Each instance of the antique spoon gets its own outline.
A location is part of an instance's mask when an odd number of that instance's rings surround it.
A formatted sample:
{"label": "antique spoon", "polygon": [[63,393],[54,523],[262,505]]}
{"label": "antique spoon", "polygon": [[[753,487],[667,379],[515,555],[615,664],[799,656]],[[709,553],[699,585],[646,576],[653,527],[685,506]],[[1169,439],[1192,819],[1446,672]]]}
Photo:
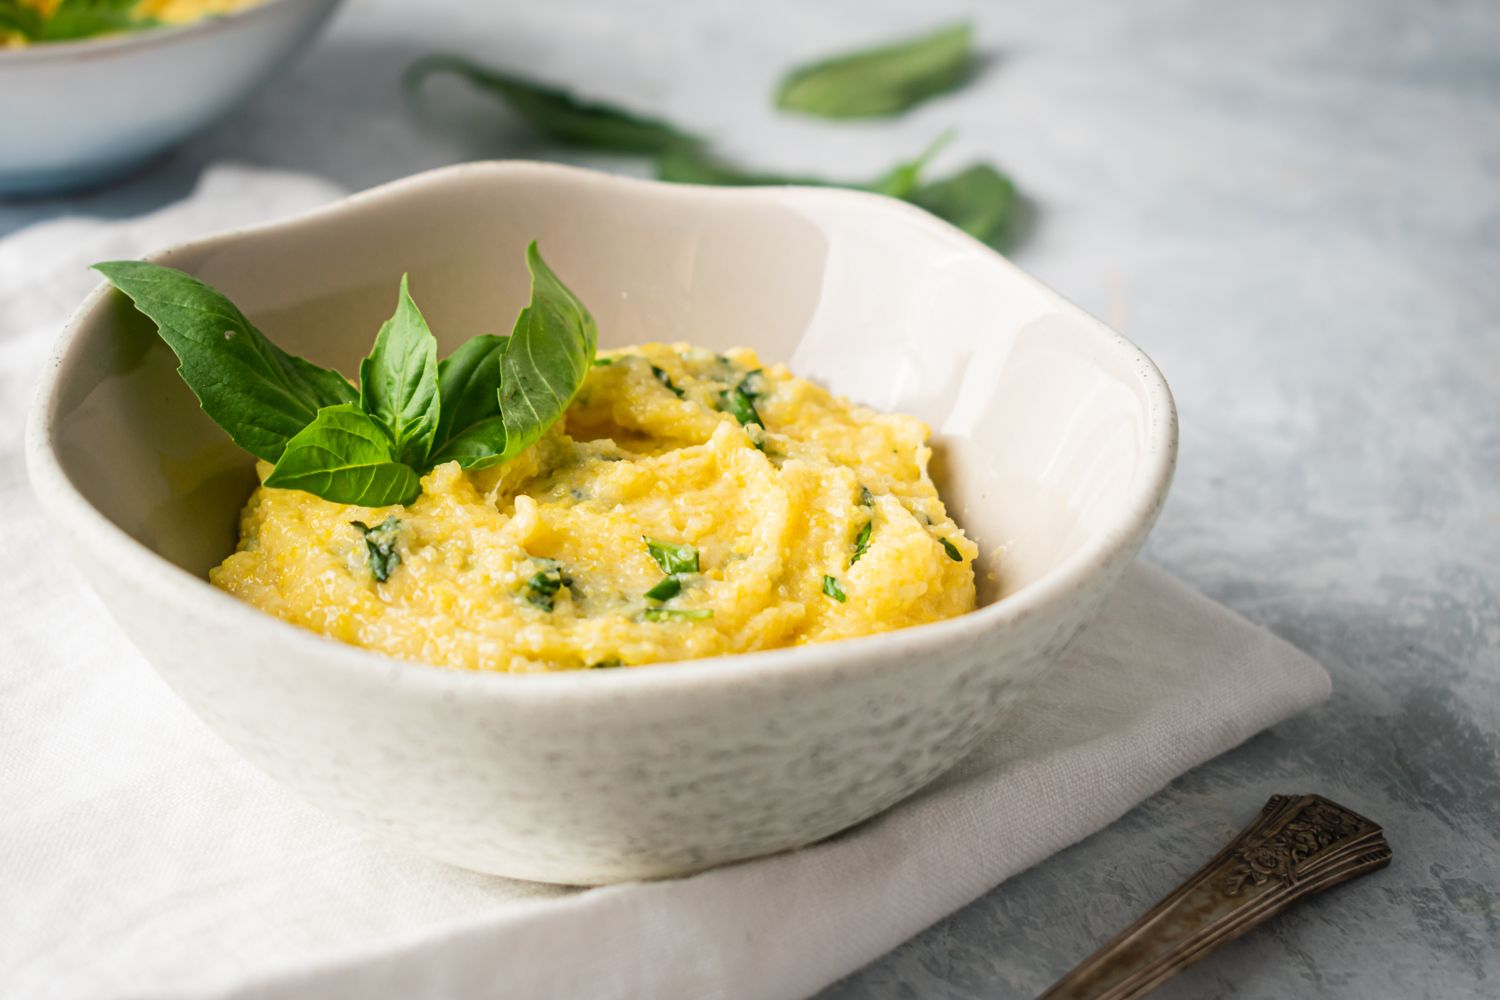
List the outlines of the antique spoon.
{"label": "antique spoon", "polygon": [[1130,1000],[1144,995],[1188,965],[1310,895],[1389,864],[1392,854],[1379,826],[1364,817],[1319,795],[1274,795],[1256,818],[1214,857],[1168,896],[1052,986],[1037,1000]]}

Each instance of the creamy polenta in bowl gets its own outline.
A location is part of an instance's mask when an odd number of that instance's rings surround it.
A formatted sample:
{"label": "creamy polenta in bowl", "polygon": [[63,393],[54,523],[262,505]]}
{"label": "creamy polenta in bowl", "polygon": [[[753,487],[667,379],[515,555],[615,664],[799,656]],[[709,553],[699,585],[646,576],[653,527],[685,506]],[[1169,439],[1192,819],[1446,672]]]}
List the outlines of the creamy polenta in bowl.
{"label": "creamy polenta in bowl", "polygon": [[450,462],[426,474],[420,496],[407,507],[353,508],[298,491],[259,486],[242,516],[238,551],[209,573],[214,585],[285,620],[350,643],[415,661],[474,670],[525,671],[615,667],[732,654],[870,634],[953,617],[974,609],[973,544],[950,519],[927,472],[929,430],[918,419],[857,406],[743,348],[719,353],[682,344],[649,344],[597,357],[566,417],[512,462],[471,473]]}
{"label": "creamy polenta in bowl", "polygon": [[679,188],[538,163],[472,164],[414,177],[294,219],[102,267],[109,280],[81,306],[45,375],[27,432],[31,478],[59,534],[115,619],[174,691],[243,756],[313,803],[439,860],[518,878],[588,884],[672,875],[814,842],[880,812],[938,777],[999,725],[1105,600],[1145,538],[1170,484],[1177,430],[1169,391],[1141,351],[962,233],[886,198],[832,190]]}

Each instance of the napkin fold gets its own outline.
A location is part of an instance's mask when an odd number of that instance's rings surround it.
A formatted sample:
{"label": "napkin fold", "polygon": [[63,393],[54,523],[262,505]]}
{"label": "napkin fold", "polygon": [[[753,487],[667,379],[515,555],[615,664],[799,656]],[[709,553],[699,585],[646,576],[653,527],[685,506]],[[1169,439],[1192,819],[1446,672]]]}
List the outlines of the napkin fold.
{"label": "napkin fold", "polygon": [[36,373],[69,312],[96,281],[86,264],[140,254],[193,236],[302,211],[341,193],[324,181],[285,173],[226,165],[208,172],[189,199],[148,216],[127,220],[64,219],[0,239],[0,507],[6,514],[6,557],[0,590],[0,995],[42,998],[521,998],[553,996],[775,998],[807,995],[862,965],[1005,879],[1106,825],[1184,771],[1326,697],[1330,679],[1313,660],[1148,566],[1132,568],[1100,616],[1015,712],[952,772],[896,808],[819,845],[674,880],[586,889],[552,887],[475,874],[433,862],[325,816],[242,762],[177,701],[120,633],[50,537],[23,473],[22,428]]}

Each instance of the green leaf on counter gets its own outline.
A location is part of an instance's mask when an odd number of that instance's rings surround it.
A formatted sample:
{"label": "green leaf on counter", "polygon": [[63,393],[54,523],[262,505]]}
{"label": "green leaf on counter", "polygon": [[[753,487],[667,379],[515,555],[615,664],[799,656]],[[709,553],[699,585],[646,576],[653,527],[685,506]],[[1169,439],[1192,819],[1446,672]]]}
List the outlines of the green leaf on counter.
{"label": "green leaf on counter", "polygon": [[258,457],[275,463],[293,437],[313,422],[321,409],[358,400],[358,394],[342,375],[283,352],[258,331],[229,299],[203,282],[175,269],[142,261],[112,261],[93,266],[135,303],[136,308],[156,323],[160,335],[180,360],[178,371],[205,411],[237,444]]}
{"label": "green leaf on counter", "polygon": [[917,188],[908,198],[911,202],[991,246],[998,246],[1003,242],[1013,223],[1018,203],[1016,188],[1011,180],[987,164],[975,164],[952,176]]}
{"label": "green leaf on counter", "polygon": [[900,113],[932,97],[956,89],[972,75],[976,64],[971,25],[961,22],[921,36],[827,58],[791,71],[783,79],[776,90],[776,105],[781,108],[829,118],[881,117]]}
{"label": "green leaf on counter", "polygon": [[435,74],[457,74],[476,87],[501,99],[517,114],[538,131],[558,141],[584,148],[651,154],[702,144],[700,138],[663,121],[640,115],[603,102],[582,99],[562,89],[490,68],[459,55],[441,54],[420,58],[407,69],[404,78],[407,87],[414,89]]}

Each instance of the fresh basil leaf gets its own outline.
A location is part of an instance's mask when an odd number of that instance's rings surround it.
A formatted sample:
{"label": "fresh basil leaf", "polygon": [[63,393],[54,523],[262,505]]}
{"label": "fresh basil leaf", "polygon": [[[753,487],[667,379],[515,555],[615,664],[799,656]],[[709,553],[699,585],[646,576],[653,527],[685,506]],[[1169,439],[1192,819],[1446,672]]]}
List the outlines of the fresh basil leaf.
{"label": "fresh basil leaf", "polygon": [[997,246],[1003,242],[1015,216],[1018,202],[1015,186],[1009,179],[989,165],[975,164],[948,178],[919,187],[909,198],[911,202],[991,246]]}
{"label": "fresh basil leaf", "polygon": [[847,602],[847,595],[844,591],[838,579],[830,575],[824,575],[822,582],[822,590],[825,595],[840,603]]}
{"label": "fresh basil leaf", "polygon": [[501,361],[509,341],[509,337],[487,334],[471,338],[438,365],[438,389],[441,403],[437,428],[428,463],[430,467],[456,460],[464,468],[480,468],[500,462],[505,447],[506,435],[500,408]]}
{"label": "fresh basil leaf", "polygon": [[43,22],[41,13],[35,8],[18,0],[0,0],[0,32],[7,32],[15,34],[28,41],[35,40],[41,31]]}
{"label": "fresh basil leaf", "polygon": [[670,391],[679,398],[684,397],[685,393],[682,389],[674,384],[671,379],[669,374],[658,366],[652,365],[651,370],[655,378],[661,383]]}
{"label": "fresh basil leaf", "polygon": [[394,440],[400,462],[415,467],[424,467],[439,420],[437,342],[410,295],[407,275],[402,276],[395,313],[380,328],[370,355],[362,363],[360,369],[360,402],[364,411],[383,424]]}
{"label": "fresh basil leaf", "polygon": [[676,573],[663,578],[661,581],[645,592],[645,597],[650,600],[664,602],[680,594],[682,587],[681,579]]}
{"label": "fresh basil leaf", "polygon": [[564,90],[490,68],[458,55],[441,54],[420,58],[407,69],[404,77],[407,88],[415,89],[431,75],[445,73],[461,76],[473,85],[500,98],[532,127],[556,140],[583,148],[652,154],[676,148],[700,145],[702,139],[658,119],[637,115],[605,103],[581,99]]}
{"label": "fresh basil leaf", "polygon": [[544,611],[550,612],[554,610],[556,593],[563,588],[572,586],[572,578],[554,560],[544,560],[545,568],[534,575],[526,582],[526,598],[528,602]]}
{"label": "fresh basil leaf", "polygon": [[421,491],[417,471],[399,461],[394,442],[384,428],[354,402],[319,409],[315,419],[289,441],[265,486],[303,490],[336,503],[375,507],[412,502]]}
{"label": "fresh basil leaf", "polygon": [[641,613],[642,620],[649,622],[664,622],[682,620],[701,620],[711,618],[713,614],[713,609],[682,609],[648,608]]}
{"label": "fresh basil leaf", "polygon": [[743,382],[720,394],[721,407],[726,412],[731,413],[742,426],[752,425],[763,427],[764,424],[754,405],[753,397],[747,392]]}
{"label": "fresh basil leaf", "polygon": [[781,108],[829,118],[877,117],[897,114],[934,96],[953,90],[971,77],[976,63],[972,43],[972,27],[962,22],[922,36],[851,53],[834,56],[794,70],[784,77],[776,92],[776,105]]}
{"label": "fresh basil leaf", "polygon": [[958,548],[946,537],[939,540],[941,545],[948,557],[954,561],[962,561],[963,558]]}
{"label": "fresh basil leaf", "polygon": [[866,186],[867,190],[904,200],[909,198],[918,188],[922,173],[928,165],[952,140],[956,133],[950,129],[933,140],[919,156],[892,169]]}
{"label": "fresh basil leaf", "polygon": [[539,439],[548,427],[561,418],[586,377],[597,346],[597,326],[586,308],[548,267],[533,241],[526,251],[532,283],[530,304],[521,311],[501,360],[500,405],[506,437],[501,460],[510,459]]}
{"label": "fresh basil leaf", "polygon": [[859,561],[865,553],[869,545],[873,527],[873,521],[867,521],[857,535],[852,555],[849,563],[851,567]]}
{"label": "fresh basil leaf", "polygon": [[842,186],[814,177],[750,171],[714,156],[699,148],[678,148],[667,151],[656,158],[655,169],[657,179],[670,182],[716,186]]}
{"label": "fresh basil leaf", "polygon": [[874,497],[869,488],[861,484],[860,491],[860,505],[869,508],[874,507]]}
{"label": "fresh basil leaf", "polygon": [[259,458],[276,462],[290,440],[315,420],[320,409],[358,400],[358,392],[339,374],[288,354],[267,340],[226,297],[206,284],[176,269],[141,261],[113,261],[93,266],[134,302],[137,309],[157,324],[159,334],[180,360],[178,371],[200,402],[202,409],[239,445]]}
{"label": "fresh basil leaf", "polygon": [[138,0],[61,0],[51,15],[44,18],[34,40],[52,42],[81,39],[106,34],[139,30],[155,26],[158,21],[137,15]]}
{"label": "fresh basil leaf", "polygon": [[374,528],[359,520],[350,522],[362,535],[366,545],[368,566],[374,579],[378,582],[386,582],[401,560],[397,545],[401,522],[397,516],[391,515]]}
{"label": "fresh basil leaf", "polygon": [[649,537],[642,537],[651,557],[666,574],[687,573],[699,572],[699,552],[692,544],[676,544]]}
{"label": "fresh basil leaf", "polygon": [[809,177],[750,172],[696,150],[677,150],[656,158],[656,176],[669,182],[725,186],[771,186],[788,185],[854,188],[900,198],[927,210],[993,247],[1002,244],[1015,214],[1018,198],[1013,182],[988,164],[976,164],[952,176],[923,185],[920,174],[947,139],[947,132],[916,159],[900,164],[872,181],[838,181]]}

